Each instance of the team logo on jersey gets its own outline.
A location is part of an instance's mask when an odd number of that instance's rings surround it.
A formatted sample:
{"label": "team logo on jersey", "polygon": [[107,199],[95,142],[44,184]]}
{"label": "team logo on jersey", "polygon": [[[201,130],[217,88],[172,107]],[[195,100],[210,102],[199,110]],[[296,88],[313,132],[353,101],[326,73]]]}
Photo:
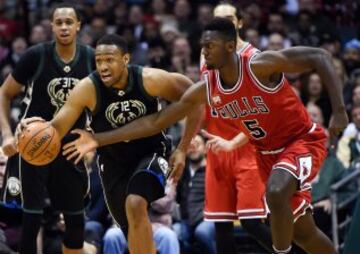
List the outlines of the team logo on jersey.
{"label": "team logo on jersey", "polygon": [[105,112],[106,118],[113,128],[115,128],[119,127],[136,119],[146,114],[146,107],[141,101],[137,100],[130,100],[126,101],[116,102],[110,104],[107,108]]}
{"label": "team logo on jersey", "polygon": [[158,163],[160,168],[164,174],[166,177],[169,171],[169,167],[168,163],[164,158],[160,157],[158,159]]}
{"label": "team logo on jersey", "polygon": [[68,97],[70,92],[74,87],[79,80],[79,79],[74,78],[65,77],[61,78],[55,78],[50,81],[47,88],[48,93],[51,99],[51,104],[55,106],[57,108],[55,109],[54,116],[64,104]]}
{"label": "team logo on jersey", "polygon": [[71,71],[71,67],[67,65],[62,69],[67,73]]}
{"label": "team logo on jersey", "polygon": [[221,100],[220,96],[214,96],[213,95],[212,100],[214,104],[214,105],[218,105],[221,104]]}
{"label": "team logo on jersey", "polygon": [[9,192],[12,196],[16,196],[20,194],[21,190],[21,185],[19,179],[15,177],[9,177],[7,181],[7,188]]}

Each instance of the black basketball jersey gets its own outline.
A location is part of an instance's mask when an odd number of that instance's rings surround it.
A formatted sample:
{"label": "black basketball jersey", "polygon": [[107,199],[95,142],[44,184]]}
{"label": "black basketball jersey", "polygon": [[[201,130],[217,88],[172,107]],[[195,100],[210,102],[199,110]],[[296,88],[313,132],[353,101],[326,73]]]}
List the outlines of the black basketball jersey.
{"label": "black basketball jersey", "polygon": [[[118,128],[140,117],[157,112],[160,108],[159,100],[147,94],[143,86],[142,72],[143,67],[135,65],[128,65],[128,84],[124,90],[120,90],[106,87],[102,82],[99,75],[96,71],[89,76],[95,85],[97,94],[97,104],[93,114],[91,125],[92,129],[96,132],[102,132]],[[170,141],[163,132],[150,137],[118,143],[102,147],[98,149],[101,161],[116,163],[112,165],[118,165],[117,162],[121,165],[134,163],[138,163],[143,156],[153,153],[157,151],[160,156],[165,156],[169,149]]]}
{"label": "black basketball jersey", "polygon": [[[77,45],[76,52],[73,60],[69,63],[65,64],[59,57],[55,50],[55,42],[47,42],[35,46],[29,49],[17,66],[13,73],[14,78],[20,83],[26,85],[26,93],[23,101],[22,116],[24,119],[25,117],[40,116],[49,122],[64,104],[70,92],[74,87],[78,81],[87,76],[95,69],[94,59],[95,59],[93,49],[87,46]],[[77,122],[74,127],[83,128],[86,120],[83,114]]]}

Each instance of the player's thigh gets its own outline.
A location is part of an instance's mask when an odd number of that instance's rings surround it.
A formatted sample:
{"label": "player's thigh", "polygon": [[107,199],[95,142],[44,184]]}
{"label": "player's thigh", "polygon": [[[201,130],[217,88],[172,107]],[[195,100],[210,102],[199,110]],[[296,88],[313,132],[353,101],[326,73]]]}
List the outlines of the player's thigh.
{"label": "player's thigh", "polygon": [[23,206],[24,210],[33,211],[39,211],[43,209],[45,205],[45,199],[47,196],[47,189],[49,174],[50,171],[48,166],[34,166],[28,163],[20,158],[19,163],[21,184],[22,192]]}
{"label": "player's thigh", "polygon": [[128,185],[127,191],[127,195],[133,194],[138,195],[144,198],[149,204],[154,201],[164,196],[164,192],[166,183],[166,176],[170,170],[168,163],[166,159],[154,153],[155,154],[150,154],[141,159],[140,163],[137,166],[134,173],[131,178]]}
{"label": "player's thigh", "polygon": [[305,244],[313,237],[317,234],[317,228],[312,215],[310,209],[308,209],[305,214],[298,219],[294,224],[294,241],[300,245]]}
{"label": "player's thigh", "polygon": [[63,157],[58,157],[50,166],[50,170],[48,186],[49,194],[52,204],[55,209],[67,212],[73,213],[82,212],[84,208],[84,200],[89,190],[89,177],[85,168],[81,161],[77,167]]}
{"label": "player's thigh", "polygon": [[221,156],[217,157],[210,155],[207,161],[205,177],[205,209],[204,214],[206,219],[211,220],[237,220],[237,212],[236,208],[237,200],[237,194],[235,178],[233,174],[233,170],[225,163],[226,159]]}

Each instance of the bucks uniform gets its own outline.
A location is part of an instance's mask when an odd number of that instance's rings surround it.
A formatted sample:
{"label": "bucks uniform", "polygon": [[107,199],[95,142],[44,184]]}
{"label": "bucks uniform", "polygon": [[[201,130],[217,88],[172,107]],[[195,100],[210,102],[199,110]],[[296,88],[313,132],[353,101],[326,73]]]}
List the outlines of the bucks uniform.
{"label": "bucks uniform", "polygon": [[[85,46],[77,45],[76,52],[73,60],[69,63],[65,64],[59,57],[55,50],[55,42],[48,42],[31,47],[22,57],[16,67],[12,75],[17,82],[24,85],[25,91],[25,96],[23,100],[22,117],[26,118],[34,116],[40,116],[49,122],[64,104],[71,90],[79,80],[89,75],[95,67],[94,60],[94,53],[92,49]],[[4,202],[9,202],[9,199],[20,198],[25,212],[38,213],[42,211],[45,198],[49,197],[54,208],[61,211],[74,213],[82,212],[84,195],[87,193],[87,178],[86,171],[79,167],[75,167],[72,163],[69,162],[60,154],[53,162],[46,166],[34,166],[29,164],[17,156],[13,156],[9,160],[8,176],[11,181],[6,184],[2,196]],[[75,125],[74,128],[83,128],[87,119],[84,114]],[[14,172],[14,168],[19,168],[18,175]],[[66,143],[67,136],[64,140]]]}
{"label": "bucks uniform", "polygon": [[[137,194],[145,198],[149,203],[163,196],[164,194],[165,176],[168,172],[168,165],[165,159],[169,150],[170,142],[162,132],[158,134],[150,137],[105,146],[98,149],[99,157],[99,164],[102,181],[108,207],[116,222],[126,230],[127,224],[125,209],[125,199],[128,194]],[[97,72],[92,73],[90,77],[94,84],[96,89],[97,97],[96,109],[94,111],[91,126],[95,132],[102,132],[118,128],[140,117],[151,114],[159,110],[159,103],[157,98],[152,97],[146,93],[143,85],[142,72],[142,67],[134,65],[128,65],[128,84],[124,90],[119,90],[107,87],[103,84]]]}

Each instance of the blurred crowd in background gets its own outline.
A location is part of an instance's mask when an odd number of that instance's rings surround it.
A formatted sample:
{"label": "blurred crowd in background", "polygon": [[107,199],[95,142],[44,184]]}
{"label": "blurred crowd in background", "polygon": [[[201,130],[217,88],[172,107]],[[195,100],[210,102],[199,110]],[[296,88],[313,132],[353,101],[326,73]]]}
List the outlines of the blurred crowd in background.
{"label": "blurred crowd in background", "polygon": [[[279,50],[293,46],[310,46],[323,48],[330,52],[337,72],[343,82],[343,95],[351,122],[342,135],[336,140],[329,140],[329,154],[313,190],[315,217],[320,227],[331,237],[331,202],[329,198],[330,186],[356,168],[360,159],[360,21],[360,3],[356,1],[316,0],[237,0],[231,2],[240,9],[243,24],[240,34],[242,38],[261,50]],[[74,0],[81,14],[82,28],[78,38],[84,44],[94,46],[98,39],[108,33],[116,33],[125,37],[131,46],[131,63],[154,67],[185,74],[194,81],[199,81],[199,67],[200,51],[199,40],[202,29],[213,17],[213,8],[219,1],[209,0]],[[178,186],[168,187],[167,204],[154,205],[153,228],[155,233],[161,226],[170,229],[162,232],[172,245],[178,243],[182,253],[215,253],[212,226],[203,224],[202,212],[204,193],[204,175],[206,160],[204,139],[197,135],[194,149],[189,152],[188,165],[183,178]],[[52,39],[50,15],[51,6],[58,1],[44,0],[0,0],[0,86],[6,76],[10,73],[25,50],[33,45]],[[121,230],[113,227],[103,199],[95,165],[89,163],[89,167],[95,172],[92,176],[92,192],[95,202],[91,203],[88,213],[87,233],[88,251],[108,253],[118,247],[115,238],[121,236]],[[298,95],[308,109],[313,121],[327,127],[331,117],[331,105],[324,85],[318,74],[312,72],[305,75],[286,75]],[[52,211],[49,206],[48,216],[44,221],[42,244],[44,253],[60,253],[61,226],[61,216]],[[15,209],[3,213],[0,217],[0,226],[5,234],[0,233],[0,243],[6,237],[6,244],[16,250],[16,243],[20,238],[16,229],[22,225],[16,223],[21,213]],[[238,233],[239,240],[249,251],[260,250],[252,240],[240,228]],[[19,120],[21,97],[12,105],[11,116],[14,127]],[[168,133],[176,141],[181,137],[181,124],[168,129]],[[0,179],[2,179],[6,157],[0,154]],[[357,187],[349,186],[343,192],[344,196]],[[122,235],[119,241],[126,241]]]}

